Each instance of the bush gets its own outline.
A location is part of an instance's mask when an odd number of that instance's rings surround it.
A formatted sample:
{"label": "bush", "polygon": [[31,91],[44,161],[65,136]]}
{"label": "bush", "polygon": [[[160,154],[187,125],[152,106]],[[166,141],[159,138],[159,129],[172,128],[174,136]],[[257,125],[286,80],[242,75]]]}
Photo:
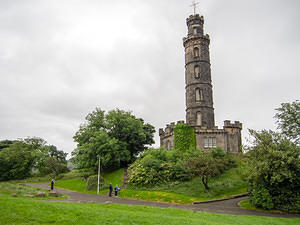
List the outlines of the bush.
{"label": "bush", "polygon": [[[88,177],[87,181],[86,190],[86,191],[95,190],[97,189],[98,181],[98,175],[95,175]],[[100,176],[100,183],[99,188],[102,189],[106,188],[107,186],[107,185],[103,177]]]}
{"label": "bush", "polygon": [[249,175],[248,173],[249,182],[250,201],[257,207],[261,207],[265,209],[277,209],[289,212],[298,213],[300,212],[300,178],[299,174],[300,168],[300,147],[283,137],[279,134],[271,131],[264,131],[258,132],[251,130],[251,134],[255,137],[254,145],[250,150],[248,154],[249,156]]}
{"label": "bush", "polygon": [[[188,151],[174,150],[167,151],[163,149],[152,149],[147,151],[136,161],[129,167],[129,183],[135,186],[145,186],[150,187],[159,184],[167,183],[171,181],[186,181],[199,174],[195,172],[196,166],[200,166],[198,164],[199,158],[203,158],[204,152],[206,157],[203,161],[202,167],[205,163],[208,172],[211,167],[214,172],[209,172],[208,178],[215,176],[236,165],[236,163],[232,156],[223,152],[222,149],[218,148],[211,151],[202,151],[195,149],[189,149]],[[206,159],[210,159],[210,163],[206,163]],[[194,167],[189,166],[193,162]]]}
{"label": "bush", "polygon": [[129,183],[135,186],[155,186],[153,185],[164,183],[175,180],[189,180],[190,174],[179,157],[177,157],[178,153],[176,150],[167,151],[163,149],[151,149],[144,153],[139,160],[135,161],[129,168]]}

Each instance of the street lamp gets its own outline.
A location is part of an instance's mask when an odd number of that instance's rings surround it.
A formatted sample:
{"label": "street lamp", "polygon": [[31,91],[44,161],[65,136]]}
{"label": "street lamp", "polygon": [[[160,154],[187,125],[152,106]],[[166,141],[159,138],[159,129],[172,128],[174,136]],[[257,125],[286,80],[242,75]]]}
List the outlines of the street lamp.
{"label": "street lamp", "polygon": [[98,178],[97,191],[97,195],[99,195],[99,191],[100,177],[100,155],[97,155],[99,161],[98,166]]}

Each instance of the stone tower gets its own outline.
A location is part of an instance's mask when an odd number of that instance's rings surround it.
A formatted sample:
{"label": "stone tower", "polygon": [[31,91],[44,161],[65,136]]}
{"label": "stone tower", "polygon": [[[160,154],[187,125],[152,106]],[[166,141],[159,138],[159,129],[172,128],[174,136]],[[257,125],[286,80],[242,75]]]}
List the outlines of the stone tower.
{"label": "stone tower", "polygon": [[204,20],[203,16],[200,17],[198,13],[190,16],[186,19],[188,30],[187,37],[183,38],[183,43],[185,50],[185,78],[186,100],[186,123],[193,127],[213,128],[215,126],[212,90],[209,48],[210,40],[208,34],[204,35],[203,28]]}
{"label": "stone tower", "polygon": [[[242,124],[238,121],[231,122],[230,120],[225,120],[222,129],[215,126],[212,88],[210,62],[209,49],[210,40],[208,34],[204,35],[203,29],[204,17],[197,14],[189,16],[186,20],[188,29],[187,37],[183,38],[183,43],[185,50],[185,78],[186,100],[186,123],[194,128],[195,136],[198,149],[209,149],[217,147],[221,147],[226,152],[235,154],[241,152],[241,147],[242,141],[241,136]],[[159,128],[160,146],[169,150],[175,148],[176,148],[174,140],[174,128],[179,123],[184,123],[184,121],[178,121],[176,125],[174,121],[167,125],[165,129]]]}

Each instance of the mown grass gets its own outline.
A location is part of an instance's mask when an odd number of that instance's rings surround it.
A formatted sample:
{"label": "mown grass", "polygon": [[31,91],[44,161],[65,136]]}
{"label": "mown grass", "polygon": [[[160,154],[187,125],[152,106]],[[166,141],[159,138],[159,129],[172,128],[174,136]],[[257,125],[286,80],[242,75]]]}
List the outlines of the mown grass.
{"label": "mown grass", "polygon": [[275,218],[252,216],[242,216],[217,214],[175,209],[144,206],[121,205],[115,204],[76,203],[64,202],[43,202],[30,199],[15,198],[5,195],[0,198],[1,211],[0,209],[0,224],[82,224],[86,225],[95,224],[172,224],[200,224],[219,225],[226,224],[243,225],[258,224],[262,225],[267,224],[277,225],[300,224],[300,218]]}
{"label": "mown grass", "polygon": [[44,197],[33,197],[36,199],[48,200],[49,199],[60,199],[67,198],[67,196],[63,194],[60,194],[59,197],[50,197],[49,195],[49,191],[36,187],[28,186],[16,183],[4,182],[0,182],[0,192],[2,195],[5,194],[10,195],[14,193],[17,194],[17,197],[23,197],[26,195],[31,195],[35,196],[38,192],[43,192],[47,195]]}

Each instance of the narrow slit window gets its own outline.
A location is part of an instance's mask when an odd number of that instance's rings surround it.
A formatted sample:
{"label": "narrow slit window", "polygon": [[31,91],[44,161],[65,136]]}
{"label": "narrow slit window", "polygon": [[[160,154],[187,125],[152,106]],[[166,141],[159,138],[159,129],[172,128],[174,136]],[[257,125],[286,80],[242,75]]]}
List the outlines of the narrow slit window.
{"label": "narrow slit window", "polygon": [[196,124],[197,126],[201,126],[202,124],[202,116],[200,112],[197,112],[196,117]]}
{"label": "narrow slit window", "polygon": [[203,93],[202,89],[198,88],[197,87],[195,93],[196,91],[196,101],[202,101],[203,99]]}
{"label": "narrow slit window", "polygon": [[196,47],[194,49],[194,57],[199,57],[199,49],[200,48]]}
{"label": "narrow slit window", "polygon": [[171,143],[168,139],[167,144],[167,150],[170,150],[171,148]]}
{"label": "narrow slit window", "polygon": [[196,78],[200,78],[200,69],[199,65],[196,65],[194,68],[195,79]]}

